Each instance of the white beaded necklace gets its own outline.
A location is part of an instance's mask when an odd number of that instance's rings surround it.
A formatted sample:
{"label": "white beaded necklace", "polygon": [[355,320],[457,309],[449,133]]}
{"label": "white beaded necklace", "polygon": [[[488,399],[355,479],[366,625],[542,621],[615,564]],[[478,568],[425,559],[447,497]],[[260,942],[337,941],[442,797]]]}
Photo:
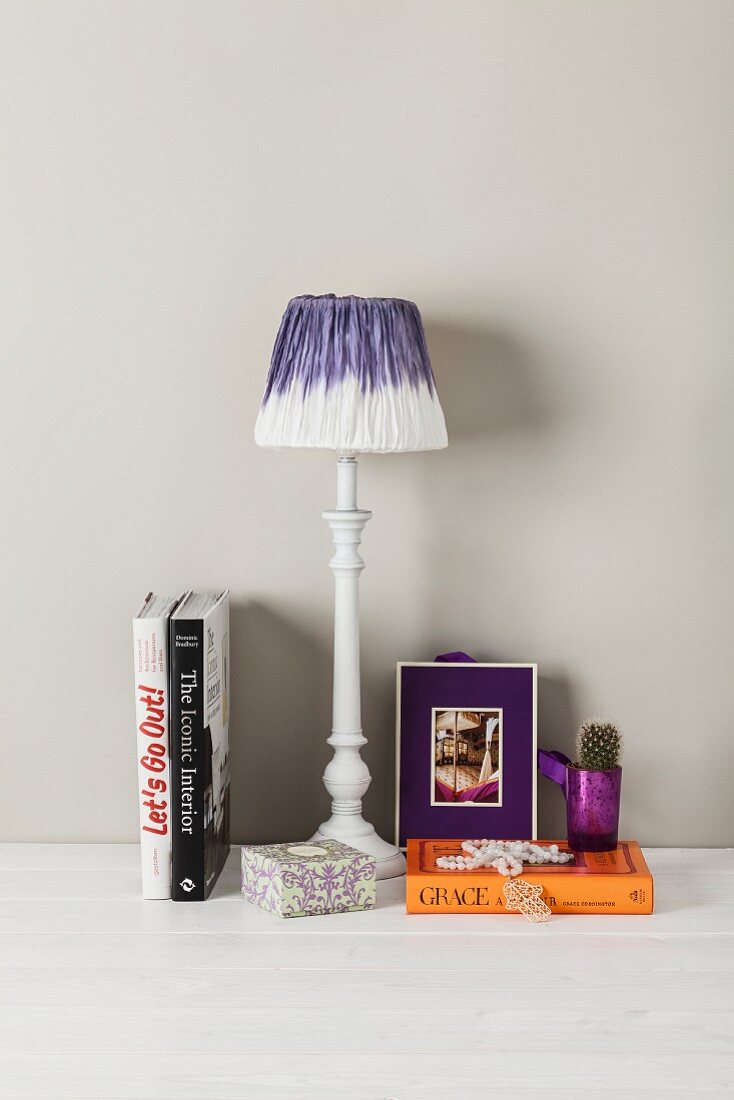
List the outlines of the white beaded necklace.
{"label": "white beaded necklace", "polygon": [[546,847],[526,841],[509,841],[477,839],[462,841],[461,848],[467,855],[443,856],[436,859],[436,865],[444,869],[454,871],[470,871],[485,867],[494,867],[500,874],[510,877],[518,876],[522,872],[523,864],[538,865],[553,863],[565,864],[573,860],[573,854],[559,851],[557,843]]}

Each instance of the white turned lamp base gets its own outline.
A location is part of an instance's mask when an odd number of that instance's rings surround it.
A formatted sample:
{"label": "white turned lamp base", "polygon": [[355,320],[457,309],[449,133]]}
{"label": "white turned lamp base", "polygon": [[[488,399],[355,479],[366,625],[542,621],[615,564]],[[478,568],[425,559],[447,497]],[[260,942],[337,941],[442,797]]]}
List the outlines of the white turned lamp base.
{"label": "white turned lamp base", "polygon": [[405,859],[397,847],[381,839],[362,815],[362,798],[371,783],[370,772],[359,751],[366,742],[361,729],[361,708],[358,583],[364,563],[358,551],[362,532],[372,513],[357,508],[356,491],[357,463],[354,455],[341,455],[337,464],[337,508],[323,513],[332,531],[335,553],[330,563],[335,579],[333,704],[332,732],[327,742],[334,748],[334,756],[325,769],[323,781],[332,799],[332,816],[320,825],[315,838],[339,840],[375,858],[378,878],[396,877],[405,873]]}

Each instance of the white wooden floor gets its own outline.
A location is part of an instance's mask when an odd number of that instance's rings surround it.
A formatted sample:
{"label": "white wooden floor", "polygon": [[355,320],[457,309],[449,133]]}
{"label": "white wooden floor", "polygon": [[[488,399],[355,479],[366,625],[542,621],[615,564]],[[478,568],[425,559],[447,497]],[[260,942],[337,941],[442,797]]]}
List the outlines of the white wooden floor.
{"label": "white wooden floor", "polygon": [[375,912],[282,921],[245,904],[240,895],[235,850],[212,899],[205,903],[142,902],[138,896],[138,851],[134,846],[66,846],[0,845],[0,1096],[86,1100],[250,1098],[411,1098],[417,1100],[555,1095],[567,1097],[734,1094],[734,851],[647,850],[655,878],[656,912],[652,917],[554,916],[548,925],[530,926],[520,916],[406,916],[402,880],[382,884]]}

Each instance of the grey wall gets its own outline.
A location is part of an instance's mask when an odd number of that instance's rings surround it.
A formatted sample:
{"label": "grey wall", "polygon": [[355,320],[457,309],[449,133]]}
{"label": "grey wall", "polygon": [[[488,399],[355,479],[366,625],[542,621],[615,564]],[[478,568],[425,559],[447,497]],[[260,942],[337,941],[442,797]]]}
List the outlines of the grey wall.
{"label": "grey wall", "polygon": [[[460,647],[485,660],[535,660],[540,666],[540,743],[569,750],[578,721],[592,713],[616,719],[627,738],[623,831],[651,845],[717,845],[734,842],[729,810],[732,768],[732,318],[732,3],[713,0],[549,0],[543,3],[312,0],[300,2],[13,2],[0,5],[2,153],[3,558],[2,834],[7,840],[134,841],[137,827],[129,619],[145,591],[228,584],[232,589],[234,840],[305,836],[326,811],[320,784],[329,726],[331,590],[328,531],[319,510],[334,500],[330,455],[258,451],[251,436],[276,326],[289,296],[308,291],[414,298],[423,312],[452,442],[445,453],[364,458],[360,501],[376,513],[366,532],[363,586],[364,713],[373,783],[367,811],[386,833],[392,820],[394,663]],[[560,794],[540,781],[540,832],[561,831]]]}

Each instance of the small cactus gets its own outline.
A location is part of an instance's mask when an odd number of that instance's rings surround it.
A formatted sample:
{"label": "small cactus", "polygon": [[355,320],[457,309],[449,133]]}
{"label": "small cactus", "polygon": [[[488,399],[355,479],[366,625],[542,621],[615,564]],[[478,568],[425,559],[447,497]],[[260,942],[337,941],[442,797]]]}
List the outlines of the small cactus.
{"label": "small cactus", "polygon": [[577,735],[577,767],[586,770],[598,771],[616,768],[620,762],[622,751],[622,735],[614,724],[596,719],[590,719],[582,724]]}

